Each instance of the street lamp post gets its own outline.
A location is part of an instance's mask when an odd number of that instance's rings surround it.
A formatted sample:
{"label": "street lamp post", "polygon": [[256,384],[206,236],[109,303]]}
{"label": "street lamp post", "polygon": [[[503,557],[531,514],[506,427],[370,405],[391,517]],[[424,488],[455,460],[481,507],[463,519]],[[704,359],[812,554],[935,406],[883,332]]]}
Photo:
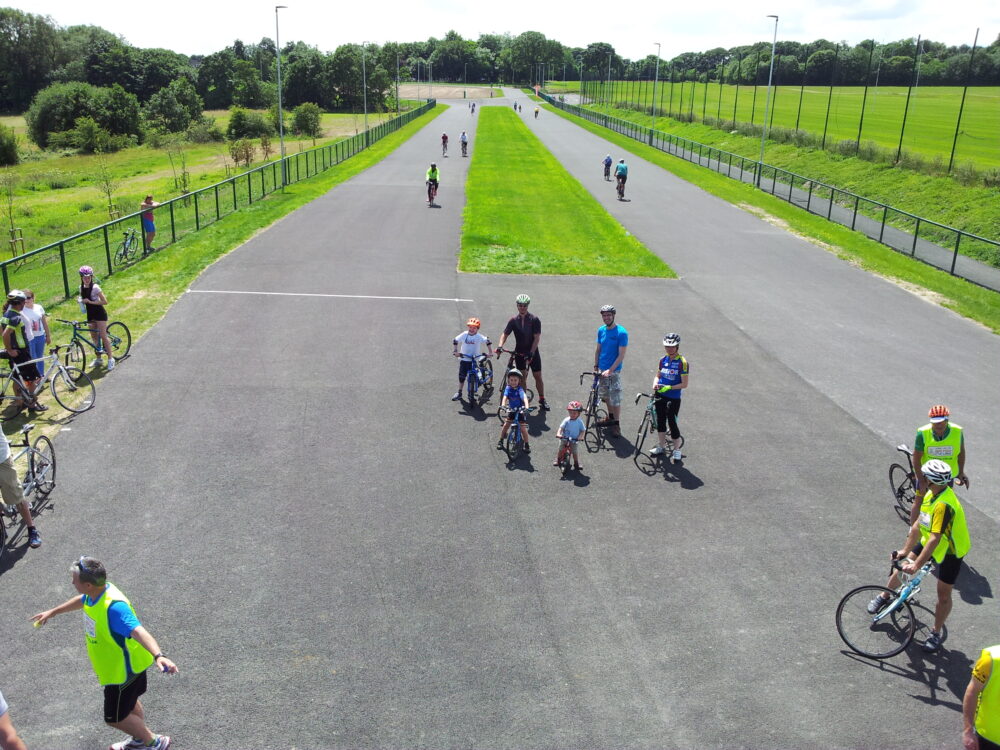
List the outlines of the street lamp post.
{"label": "street lamp post", "polygon": [[765,143],[768,127],[768,119],[771,94],[774,65],[778,19],[778,15],[769,15],[766,17],[774,19],[774,33],[772,43],[772,48],[767,91],[764,119],[762,126],[762,131],[757,173],[756,187],[760,188],[761,183]]}
{"label": "street lamp post", "polygon": [[281,54],[279,30],[278,13],[279,9],[286,9],[288,6],[278,5],[275,8],[276,42],[277,78],[278,109],[280,152],[281,157],[282,189],[287,185],[287,180],[285,156],[285,147],[283,135],[282,87],[281,78]]}
{"label": "street lamp post", "polygon": [[399,55],[397,51],[396,56],[396,91],[397,113],[398,117],[401,112],[399,98]]}
{"label": "street lamp post", "polygon": [[655,129],[657,99],[656,99],[658,79],[658,72],[661,50],[661,43],[654,43],[657,47],[657,57],[654,78],[652,117],[652,126],[650,130],[649,143],[652,146],[653,138],[653,132]]}
{"label": "street lamp post", "polygon": [[366,67],[365,58],[365,51],[367,42],[362,42],[362,57],[363,79],[363,99],[364,117],[365,139],[365,146],[369,146],[368,137],[367,102]]}

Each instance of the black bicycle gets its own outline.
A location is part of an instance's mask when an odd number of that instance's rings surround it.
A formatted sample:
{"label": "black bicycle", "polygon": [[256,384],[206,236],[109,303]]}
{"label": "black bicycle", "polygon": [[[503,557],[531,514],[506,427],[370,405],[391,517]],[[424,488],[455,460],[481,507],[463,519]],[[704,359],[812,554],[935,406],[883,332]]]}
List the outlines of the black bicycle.
{"label": "black bicycle", "polygon": [[604,177],[605,181],[611,181],[611,163],[604,163]]}
{"label": "black bicycle", "polygon": [[587,371],[580,374],[580,384],[583,385],[585,377],[591,377],[592,381],[583,414],[586,430],[584,436],[584,442],[588,452],[595,452],[604,446],[605,439],[605,430],[618,425],[609,419],[609,412],[602,404],[600,396],[600,384],[603,376],[597,371]]}
{"label": "black bicycle", "polygon": [[428,202],[430,205],[434,205],[434,201],[436,197],[438,190],[438,181],[428,180],[426,184],[427,184],[427,190]]}
{"label": "black bicycle", "polygon": [[[642,451],[646,438],[656,432],[656,423],[655,400],[653,395],[644,393],[638,393],[635,398],[635,404],[639,402],[640,398],[646,397],[648,401],[637,434],[635,445],[634,461],[638,462],[643,455]],[[676,439],[668,439],[664,452],[654,457],[666,460],[671,460],[673,450],[680,450],[684,444],[684,437],[680,436]]]}
{"label": "black bicycle", "polygon": [[116,249],[113,262],[117,265],[123,264],[135,258],[139,251],[141,244],[134,228],[130,228],[123,233],[123,238]]}
{"label": "black bicycle", "polygon": [[912,468],[912,450],[904,443],[895,448],[905,457],[905,464],[891,463],[889,470],[889,479],[895,503],[905,520],[908,520],[915,497],[917,481]]}
{"label": "black bicycle", "polygon": [[468,145],[467,141],[461,141],[461,145],[462,155],[463,157],[467,157],[467,151]]}
{"label": "black bicycle", "polygon": [[[499,347],[494,350],[498,359],[505,353],[510,355],[504,374],[503,385],[506,385],[507,374],[513,369],[516,369],[516,353],[511,350],[505,350]],[[521,355],[525,357],[525,370],[522,374],[522,384],[529,401],[534,401],[535,396],[534,391],[527,387],[527,380],[528,370],[530,370],[531,358],[525,355]]]}
{"label": "black bicycle", "polygon": [[618,200],[624,200],[625,186],[625,179],[620,175],[615,177],[617,183],[616,188],[618,196]]}

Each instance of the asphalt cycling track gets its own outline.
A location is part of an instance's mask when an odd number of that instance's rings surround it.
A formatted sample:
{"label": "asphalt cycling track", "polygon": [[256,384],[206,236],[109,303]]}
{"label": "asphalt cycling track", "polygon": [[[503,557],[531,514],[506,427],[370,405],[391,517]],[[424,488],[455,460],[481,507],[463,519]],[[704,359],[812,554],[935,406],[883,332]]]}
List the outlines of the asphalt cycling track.
{"label": "asphalt cycling track", "polygon": [[[459,101],[382,162],[280,221],[207,270],[102,386],[99,406],[58,436],[59,486],[40,524],[46,543],[3,572],[4,693],[29,747],[97,747],[120,738],[101,725],[101,701],[73,615],[32,630],[28,616],[71,595],[68,566],[81,552],[102,558],[182,674],[152,676],[145,704],[150,726],[174,736],[177,748],[626,747],[936,747],[958,744],[962,692],[978,650],[997,641],[997,466],[995,371],[1000,352],[995,336],[631,155],[627,203],[619,203],[599,172],[603,155],[621,150],[545,110],[536,121],[524,96],[524,121],[614,216],[679,273],[680,279],[489,276],[456,272],[467,160],[457,150],[440,160],[439,135],[469,129],[474,160],[477,118]],[[968,433],[972,490],[964,494],[975,546],[958,589],[944,652],[927,657],[917,647],[883,664],[847,653],[834,630],[834,607],[847,589],[884,578],[887,552],[903,541],[904,527],[889,503],[887,466],[935,402],[947,402]],[[664,331],[679,331],[693,371],[680,418],[686,438],[684,462],[647,476],[629,455],[641,411],[626,401],[621,442],[583,458],[583,472],[563,480],[551,465],[561,404],[584,395],[577,375],[591,363],[600,304],[614,302],[631,341],[623,372],[626,395],[648,388]],[[491,409],[472,411],[450,401],[458,370],[449,343],[473,314],[495,340],[521,291],[543,321],[544,374],[553,412],[531,420],[532,457],[510,467],[495,445],[499,425]],[[439,208],[426,207],[421,177],[432,158],[443,166]],[[927,591],[918,612],[930,622],[933,593]],[[480,106],[512,106],[507,97]]]}

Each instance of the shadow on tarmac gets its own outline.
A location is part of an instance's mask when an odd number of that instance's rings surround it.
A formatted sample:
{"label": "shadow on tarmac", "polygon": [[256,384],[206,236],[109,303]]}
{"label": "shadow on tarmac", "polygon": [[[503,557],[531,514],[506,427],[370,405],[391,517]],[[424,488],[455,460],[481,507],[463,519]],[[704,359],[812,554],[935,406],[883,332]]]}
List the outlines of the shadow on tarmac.
{"label": "shadow on tarmac", "polygon": [[966,563],[962,572],[955,584],[954,589],[958,591],[963,601],[975,605],[982,604],[984,599],[994,599],[992,588],[987,578],[980,573],[977,569]]}
{"label": "shadow on tarmac", "polygon": [[644,474],[648,476],[654,476],[662,472],[664,480],[673,483],[678,483],[682,489],[694,490],[704,486],[704,481],[683,466],[683,462],[675,463],[658,456],[652,456],[646,453],[634,455],[634,462],[637,468]]}

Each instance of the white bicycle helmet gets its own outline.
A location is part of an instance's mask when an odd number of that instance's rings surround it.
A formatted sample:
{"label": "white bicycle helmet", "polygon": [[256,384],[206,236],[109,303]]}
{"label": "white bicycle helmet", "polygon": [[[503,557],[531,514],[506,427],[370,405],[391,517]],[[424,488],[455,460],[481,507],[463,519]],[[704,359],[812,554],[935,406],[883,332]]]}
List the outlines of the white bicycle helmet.
{"label": "white bicycle helmet", "polygon": [[526,305],[530,304],[531,300],[529,295],[523,293],[516,296],[515,300],[516,304],[521,304]]}
{"label": "white bicycle helmet", "polygon": [[615,306],[608,304],[601,306],[600,313],[611,313],[616,314],[616,310]]}
{"label": "white bicycle helmet", "polygon": [[666,334],[663,339],[663,346],[678,346],[681,340],[681,338],[679,334],[671,332]]}
{"label": "white bicycle helmet", "polygon": [[932,483],[938,485],[946,485],[950,483],[952,479],[952,472],[950,466],[940,459],[932,459],[922,465],[921,470],[927,480]]}

